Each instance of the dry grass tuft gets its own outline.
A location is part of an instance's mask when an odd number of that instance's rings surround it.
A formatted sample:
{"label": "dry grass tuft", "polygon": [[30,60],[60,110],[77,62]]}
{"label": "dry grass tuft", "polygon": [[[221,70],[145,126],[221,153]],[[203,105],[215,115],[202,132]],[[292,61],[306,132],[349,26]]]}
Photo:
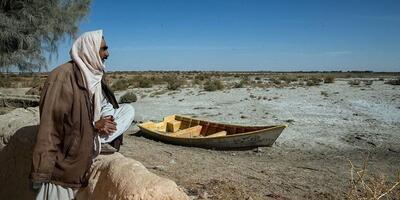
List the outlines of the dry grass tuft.
{"label": "dry grass tuft", "polygon": [[398,173],[397,178],[398,179],[393,182],[388,181],[384,175],[378,176],[373,176],[366,173],[367,164],[367,160],[365,160],[362,168],[358,168],[354,166],[350,159],[349,161],[351,168],[350,175],[351,173],[351,178],[349,188],[349,190],[346,195],[347,199],[352,200],[356,200],[363,199],[368,200],[391,199],[400,199],[400,173]]}

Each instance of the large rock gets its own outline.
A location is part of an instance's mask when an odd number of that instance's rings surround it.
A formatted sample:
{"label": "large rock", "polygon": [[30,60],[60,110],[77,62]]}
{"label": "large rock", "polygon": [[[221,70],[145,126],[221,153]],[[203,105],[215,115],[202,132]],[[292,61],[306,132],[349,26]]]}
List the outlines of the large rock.
{"label": "large rock", "polygon": [[119,153],[115,153],[110,155],[101,155],[96,158],[91,168],[91,173],[88,187],[79,193],[77,199],[116,200],[187,200],[191,199],[176,185],[176,183],[168,179],[160,177],[150,172],[139,162],[125,157]]}

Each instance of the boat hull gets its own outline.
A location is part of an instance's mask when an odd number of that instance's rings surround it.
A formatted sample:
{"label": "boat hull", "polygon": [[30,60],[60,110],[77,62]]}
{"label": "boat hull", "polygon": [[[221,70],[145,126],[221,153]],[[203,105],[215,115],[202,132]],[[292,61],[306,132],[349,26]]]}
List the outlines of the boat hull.
{"label": "boat hull", "polygon": [[273,145],[273,144],[282,132],[284,127],[274,128],[273,130],[261,131],[257,133],[253,133],[233,135],[223,137],[207,138],[182,138],[172,137],[158,133],[154,131],[146,129],[140,129],[143,135],[159,141],[176,145],[198,147],[204,148],[223,149],[248,148],[261,147],[269,147]]}

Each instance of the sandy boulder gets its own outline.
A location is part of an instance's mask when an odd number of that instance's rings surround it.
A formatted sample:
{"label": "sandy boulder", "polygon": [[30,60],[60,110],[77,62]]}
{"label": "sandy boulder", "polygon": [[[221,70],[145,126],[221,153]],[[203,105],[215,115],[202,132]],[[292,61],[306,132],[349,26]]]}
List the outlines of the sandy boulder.
{"label": "sandy boulder", "polygon": [[78,194],[78,199],[94,199],[99,200],[103,199],[134,200],[144,200],[148,199],[161,200],[186,200],[191,199],[171,180],[160,177],[150,172],[139,162],[125,157],[119,153],[115,153],[110,155],[101,155],[96,158],[91,168],[91,173],[88,186]]}

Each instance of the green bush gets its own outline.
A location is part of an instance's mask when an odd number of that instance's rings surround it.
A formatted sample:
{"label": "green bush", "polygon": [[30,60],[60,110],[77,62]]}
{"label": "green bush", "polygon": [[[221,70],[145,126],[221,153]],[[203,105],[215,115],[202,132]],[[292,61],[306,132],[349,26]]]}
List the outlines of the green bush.
{"label": "green bush", "polygon": [[137,96],[132,92],[128,92],[124,94],[120,99],[120,103],[129,103],[136,102],[137,100]]}
{"label": "green bush", "polygon": [[223,83],[219,80],[218,79],[214,80],[210,80],[206,82],[205,81],[204,88],[207,91],[211,91],[222,90],[224,87]]}

